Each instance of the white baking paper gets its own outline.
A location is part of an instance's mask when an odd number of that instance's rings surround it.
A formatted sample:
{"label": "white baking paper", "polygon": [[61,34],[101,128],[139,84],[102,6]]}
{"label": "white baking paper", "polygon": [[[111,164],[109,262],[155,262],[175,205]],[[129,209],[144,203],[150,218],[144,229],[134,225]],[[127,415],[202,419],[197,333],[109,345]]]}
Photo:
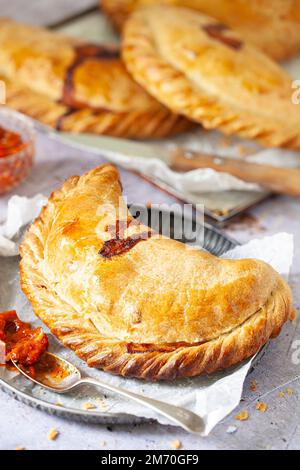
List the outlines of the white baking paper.
{"label": "white baking paper", "polygon": [[18,243],[14,239],[18,236],[20,229],[28,224],[37,217],[40,212],[42,207],[47,203],[47,198],[40,194],[39,194],[32,198],[22,197],[15,195],[11,197],[8,203],[7,219],[5,223],[0,226],[0,256],[14,256],[18,255]]}
{"label": "white baking paper", "polygon": [[[252,360],[248,360],[231,369],[207,376],[167,383],[149,383],[137,380],[118,377],[96,370],[89,368],[70,351],[65,349],[52,336],[51,341],[51,350],[71,361],[81,369],[82,373],[151,397],[184,407],[198,414],[204,419],[205,426],[204,437],[239,404],[242,395],[244,380],[251,366]],[[89,387],[84,387],[64,396],[59,396],[35,386],[18,375],[0,368],[0,377],[28,394],[53,404],[59,403],[66,408],[81,409],[84,402],[92,402],[96,408],[93,412],[108,412],[114,417],[124,413],[146,418],[153,418],[164,424],[170,424],[166,419],[142,406],[113,396],[104,397],[99,390]],[[257,258],[269,263],[281,274],[287,277],[291,268],[293,255],[293,236],[286,233],[282,233],[258,240],[254,240],[247,244],[234,249],[224,256],[231,258]],[[15,308],[22,319],[29,321],[34,325],[40,325],[40,321],[35,317],[27,300],[20,290],[19,275],[19,259],[11,254],[11,248],[9,244],[2,246],[2,259],[0,256],[0,311]],[[8,234],[14,236],[20,230],[22,225],[29,222],[29,214],[34,218],[39,207],[44,204],[44,199],[39,196],[30,201],[25,198],[15,198],[10,204],[8,222],[1,229],[8,239]],[[22,218],[20,214],[21,207],[24,212]],[[11,222],[15,216],[15,224]]]}
{"label": "white baking paper", "polygon": [[240,191],[259,191],[262,189],[259,185],[245,182],[227,173],[219,172],[209,168],[189,171],[183,173],[174,171],[164,162],[156,158],[147,159],[131,156],[133,157],[124,156],[121,152],[108,155],[109,160],[114,163],[128,170],[136,171],[150,178],[158,179],[163,182],[182,193],[190,193],[199,194],[209,192],[217,192],[233,190]]}
{"label": "white baking paper", "polygon": [[[221,144],[226,138],[218,132],[207,132],[199,129],[194,131],[180,135],[170,140],[165,139],[157,144],[151,144],[151,146],[159,145],[165,146],[171,150],[174,150],[179,147],[192,151],[225,157],[236,158],[248,162],[280,167],[295,168],[300,168],[300,156],[299,152],[295,152],[284,149],[276,148],[265,149],[252,142],[247,141],[243,141],[237,138],[228,139],[228,145]],[[142,159],[135,157],[125,157],[121,155],[117,154],[111,159],[117,164],[127,169],[138,171],[150,177],[158,178],[170,185],[179,191],[194,193],[230,191],[234,190],[241,191],[258,191],[263,189],[257,184],[245,182],[227,173],[222,172],[218,172],[212,169],[199,169],[182,173],[171,170],[166,164],[157,159]],[[242,156],[240,154],[241,149],[247,153]]]}
{"label": "white baking paper", "polygon": [[[122,147],[120,144],[120,152],[110,153],[109,160],[118,165],[128,170],[137,171],[151,178],[157,178],[169,185],[173,188],[183,193],[187,192],[197,194],[205,192],[216,192],[233,190],[240,191],[258,191],[262,189],[259,185],[245,182],[227,173],[219,172],[209,168],[183,172],[178,172],[173,170],[164,162],[156,158],[142,158],[134,156],[129,157],[122,153]],[[240,147],[242,146],[242,141],[236,138],[228,139],[228,146],[222,148],[222,143],[226,139],[219,132],[205,131],[199,127],[198,129],[182,134],[171,139],[166,139],[156,142],[145,142],[149,148],[153,149],[152,153],[155,154],[155,148],[165,147],[174,151],[179,148],[215,155],[233,157],[238,157]],[[257,153],[258,148],[254,143],[244,142],[243,147],[250,153]]]}

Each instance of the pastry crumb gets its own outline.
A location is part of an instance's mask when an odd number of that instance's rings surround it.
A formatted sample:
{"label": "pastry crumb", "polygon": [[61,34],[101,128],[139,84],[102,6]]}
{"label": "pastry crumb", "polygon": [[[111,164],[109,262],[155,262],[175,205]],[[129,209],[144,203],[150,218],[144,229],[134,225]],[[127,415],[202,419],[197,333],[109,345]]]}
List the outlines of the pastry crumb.
{"label": "pastry crumb", "polygon": [[287,394],[291,396],[292,394],[293,396],[293,392],[294,393],[292,389],[288,388],[290,389],[287,389]]}
{"label": "pastry crumb", "polygon": [[58,406],[63,407],[63,404],[60,402],[56,402],[55,405]]}
{"label": "pastry crumb", "polygon": [[267,411],[268,407],[268,405],[266,403],[262,402],[258,402],[256,405],[256,410],[257,410],[264,413],[265,412]]}
{"label": "pastry crumb", "polygon": [[23,446],[19,446],[14,449],[17,451],[23,451],[27,449]]}
{"label": "pastry crumb", "polygon": [[285,397],[285,393],[282,391],[281,390],[278,394],[279,397],[281,398]]}
{"label": "pastry crumb", "polygon": [[91,410],[96,408],[96,405],[92,404],[94,403],[89,402],[85,402],[84,404],[83,402],[82,408],[85,410]]}
{"label": "pastry crumb", "polygon": [[255,380],[253,380],[250,385],[250,390],[254,392],[255,391],[257,390],[257,381]]}
{"label": "pastry crumb", "polygon": [[49,441],[53,441],[56,440],[59,434],[59,433],[55,428],[51,428],[53,429],[50,429],[47,435],[47,437]]}
{"label": "pastry crumb", "polygon": [[244,421],[248,420],[249,416],[249,412],[247,411],[242,411],[237,415],[236,414],[235,419],[239,421]]}
{"label": "pastry crumb", "polygon": [[180,449],[181,447],[181,442],[179,440],[175,440],[170,443],[171,448],[176,449]]}
{"label": "pastry crumb", "polygon": [[235,426],[229,426],[226,431],[226,433],[230,434],[234,434],[237,430],[238,428]]}

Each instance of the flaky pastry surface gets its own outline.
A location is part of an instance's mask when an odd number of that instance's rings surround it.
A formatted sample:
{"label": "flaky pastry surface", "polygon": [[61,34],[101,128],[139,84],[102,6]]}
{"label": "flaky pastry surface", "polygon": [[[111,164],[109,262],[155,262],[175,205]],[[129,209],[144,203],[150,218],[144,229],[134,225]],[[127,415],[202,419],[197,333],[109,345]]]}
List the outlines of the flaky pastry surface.
{"label": "flaky pastry surface", "polygon": [[183,0],[101,0],[101,6],[113,22],[118,29],[121,29],[131,13],[137,8],[142,6],[162,4],[181,6],[191,8],[213,17],[237,30],[245,40],[250,42],[276,60],[282,60],[300,52],[300,0],[294,0]]}
{"label": "flaky pastry surface", "polygon": [[186,119],[174,115],[166,108],[149,95],[130,77],[121,60],[118,48],[85,43],[81,41],[39,28],[19,23],[6,19],[0,19],[0,75],[7,87],[7,105],[59,130],[78,132],[86,132],[124,137],[141,138],[155,138],[162,137],[188,129],[192,126]]}
{"label": "flaky pastry surface", "polygon": [[190,9],[166,6],[153,6],[134,11],[127,22],[123,32],[123,57],[128,69],[136,80],[150,93],[176,113],[180,113],[202,124],[208,129],[218,129],[227,134],[236,134],[246,138],[253,138],[268,146],[280,146],[300,150],[300,107],[292,102],[292,78],[278,65],[261,52],[244,41],[239,35],[213,19]]}
{"label": "flaky pastry surface", "polygon": [[[148,228],[133,221],[122,199],[117,170],[111,165],[104,165],[80,177],[70,178],[61,189],[53,193],[48,204],[30,228],[21,247],[21,284],[37,315],[66,346],[72,349],[91,366],[101,368],[112,373],[152,380],[171,379],[209,373],[232,365],[252,355],[272,337],[279,333],[282,326],[292,313],[292,302],[290,289],[285,282],[269,265],[257,260],[223,260],[201,251],[188,248],[180,242],[161,237]],[[117,212],[120,200],[122,210]],[[119,235],[122,226],[123,236]]]}

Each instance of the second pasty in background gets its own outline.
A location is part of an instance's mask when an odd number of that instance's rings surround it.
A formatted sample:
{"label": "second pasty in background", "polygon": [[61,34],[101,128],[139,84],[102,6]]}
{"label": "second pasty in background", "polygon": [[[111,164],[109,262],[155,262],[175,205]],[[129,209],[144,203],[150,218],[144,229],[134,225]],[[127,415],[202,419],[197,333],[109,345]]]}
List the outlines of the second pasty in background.
{"label": "second pasty in background", "polygon": [[190,128],[191,124],[184,118],[173,114],[134,82],[126,70],[121,60],[118,48],[86,43],[81,40],[69,37],[43,29],[19,23],[6,19],[0,19],[0,79],[5,82],[7,90],[7,105],[48,125],[63,131],[95,133],[127,138],[155,138],[164,137]]}
{"label": "second pasty in background", "polygon": [[242,35],[244,39],[251,42],[261,49],[270,56],[277,60],[285,59],[299,52],[300,52],[300,0],[101,0],[101,4],[104,10],[111,18],[116,26],[120,29],[132,11],[139,6],[158,4],[165,4],[189,7],[214,17],[235,29]]}

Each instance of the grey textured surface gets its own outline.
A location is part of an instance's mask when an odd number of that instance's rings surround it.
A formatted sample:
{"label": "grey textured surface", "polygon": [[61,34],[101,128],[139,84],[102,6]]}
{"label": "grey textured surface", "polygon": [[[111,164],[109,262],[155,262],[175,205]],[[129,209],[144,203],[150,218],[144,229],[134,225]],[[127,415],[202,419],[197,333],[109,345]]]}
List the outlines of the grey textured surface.
{"label": "grey textured surface", "polygon": [[[104,426],[79,423],[48,415],[18,402],[3,392],[0,392],[0,449],[13,449],[20,445],[30,449],[162,449],[169,448],[172,440],[180,439],[183,448],[190,449],[290,448],[298,448],[300,444],[299,407],[299,392],[300,366],[292,364],[293,342],[300,338],[300,327],[289,324],[285,328],[280,337],[271,344],[262,360],[246,382],[242,402],[239,408],[222,422],[208,438],[203,439],[190,435],[179,429],[152,424],[133,426],[114,426],[111,431]],[[227,228],[227,232],[241,242],[281,231],[288,231],[295,235],[295,257],[291,279],[294,290],[296,307],[300,303],[299,274],[300,251],[298,242],[300,233],[300,207],[298,199],[279,197],[271,200],[256,208],[247,216],[233,223]],[[37,143],[37,158],[35,168],[27,182],[17,189],[16,193],[29,196],[38,192],[47,193],[71,174],[80,173],[105,161],[99,157],[70,148],[39,136]],[[120,170],[125,193],[129,202],[174,203],[173,199],[136,175]],[[234,418],[238,410],[249,410],[249,421],[237,422]],[[48,430],[54,427],[60,431],[59,438],[54,442],[48,442],[47,437]],[[267,413],[261,413],[254,408],[258,398],[268,404]],[[0,220],[4,218],[8,196],[0,199]],[[232,425],[238,428],[236,433],[231,435],[226,433],[227,428]],[[250,391],[250,382],[257,379],[257,392]],[[289,388],[293,390],[293,394],[279,397],[279,391],[285,391]],[[49,184],[48,174],[53,180],[52,187],[48,188]]]}
{"label": "grey textured surface", "polygon": [[[300,326],[296,325],[287,325],[280,337],[271,344],[262,360],[246,382],[242,401],[238,409],[214,430],[208,438],[202,439],[190,435],[174,427],[163,427],[156,424],[132,426],[114,426],[110,430],[103,426],[78,423],[51,416],[22,404],[0,391],[0,449],[13,449],[20,445],[30,449],[168,449],[173,439],[180,439],[183,449],[300,449],[300,414],[299,397],[300,365],[292,364],[293,342],[300,339]],[[281,231],[287,231],[295,235],[295,256],[291,279],[295,297],[295,306],[300,306],[300,248],[299,244],[300,230],[300,201],[292,198],[279,197],[266,202],[252,211],[250,215],[230,225],[226,231],[241,242]],[[30,196],[38,192],[45,192],[48,187],[47,176],[51,173],[54,181],[52,189],[71,174],[83,172],[102,161],[87,153],[82,153],[39,137],[37,148],[37,162],[31,177],[16,193]],[[0,0],[0,14],[40,24],[52,24],[71,12],[76,13],[86,6],[94,5],[95,0],[16,0],[10,1]],[[121,171],[124,190],[129,202],[148,203],[173,203],[174,199],[163,193],[135,175]],[[234,418],[238,410],[249,410],[249,421],[237,422]],[[61,433],[55,442],[48,442],[47,433],[50,428],[55,428]],[[254,408],[258,398],[268,404],[267,413],[261,413]],[[7,197],[0,199],[0,220],[5,217]],[[286,391],[289,387],[294,393],[279,398],[279,391]],[[257,392],[250,391],[250,382],[257,379]],[[225,432],[232,425],[237,427],[236,433],[230,435]]]}
{"label": "grey textured surface", "polygon": [[51,25],[81,13],[81,12],[96,6],[98,4],[97,0],[16,0],[10,1],[4,0],[0,0],[0,16],[11,17],[19,21],[27,22],[38,25]]}

